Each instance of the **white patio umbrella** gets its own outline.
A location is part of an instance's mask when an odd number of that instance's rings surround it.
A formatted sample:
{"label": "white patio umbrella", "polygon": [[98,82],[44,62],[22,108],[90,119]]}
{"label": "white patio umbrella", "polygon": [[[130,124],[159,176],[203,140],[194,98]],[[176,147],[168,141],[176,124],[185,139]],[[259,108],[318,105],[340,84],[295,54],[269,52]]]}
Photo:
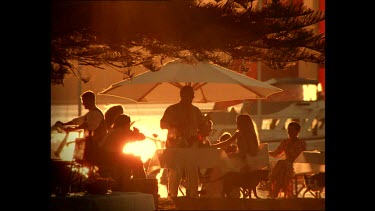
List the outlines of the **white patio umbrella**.
{"label": "white patio umbrella", "polygon": [[149,71],[139,74],[131,79],[126,79],[113,84],[108,88],[98,94],[119,97],[137,102],[162,103],[169,103],[178,102],[180,99],[179,91],[182,86],[189,85],[193,87],[195,92],[193,103],[203,103],[235,100],[256,99],[264,99],[274,93],[281,92],[282,89],[254,79],[236,72],[209,62],[198,62],[193,64],[184,62],[181,58],[172,62],[165,64],[160,70],[155,72]]}

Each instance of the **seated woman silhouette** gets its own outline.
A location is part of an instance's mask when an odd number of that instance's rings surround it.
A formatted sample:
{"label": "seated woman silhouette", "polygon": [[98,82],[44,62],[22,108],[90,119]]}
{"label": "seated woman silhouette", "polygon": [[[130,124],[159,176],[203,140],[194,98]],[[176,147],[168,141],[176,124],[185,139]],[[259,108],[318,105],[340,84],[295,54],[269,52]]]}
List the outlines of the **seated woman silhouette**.
{"label": "seated woman silhouette", "polygon": [[[227,139],[216,144],[212,144],[210,147],[229,149],[227,148],[229,145],[232,150],[228,155],[229,161],[232,167],[232,171],[246,171],[251,170],[251,166],[247,165],[246,158],[248,156],[256,156],[259,150],[259,142],[258,135],[255,124],[250,115],[246,114],[241,114],[236,116],[237,130],[232,136],[226,134]],[[206,185],[207,197],[215,198],[224,197],[223,188],[223,184],[220,180],[214,183],[208,182]],[[222,176],[229,171],[222,168],[217,167],[212,170],[208,181],[214,181],[218,178]],[[239,190],[238,187],[231,195],[230,197],[240,197]],[[236,141],[238,147],[236,148],[230,145]],[[237,150],[233,152],[233,148]]]}
{"label": "seated woman silhouette", "polygon": [[112,106],[106,111],[104,115],[107,131],[110,131],[113,126],[114,122],[118,116],[124,113],[124,110],[122,106],[120,105],[115,105],[113,106]]}
{"label": "seated woman silhouette", "polygon": [[278,157],[283,154],[285,154],[285,160],[279,160],[276,164],[272,170],[270,178],[271,185],[271,189],[269,195],[272,198],[277,198],[281,192],[284,192],[284,197],[289,198],[293,197],[292,183],[293,173],[294,173],[293,166],[293,162],[298,156],[301,152],[306,150],[306,145],[305,141],[298,138],[301,127],[298,122],[293,121],[288,124],[287,130],[288,134],[288,138],[281,141],[279,146],[273,151],[269,152],[269,155],[273,157]]}
{"label": "seated woman silhouette", "polygon": [[102,149],[106,155],[106,165],[110,167],[110,176],[119,183],[115,190],[125,191],[129,191],[131,186],[130,183],[130,178],[147,178],[143,167],[143,164],[139,156],[137,156],[130,154],[124,154],[123,149],[126,144],[131,142],[143,140],[145,139],[145,135],[139,132],[138,128],[133,128],[133,130],[130,129],[131,121],[130,116],[124,114],[120,114],[116,119],[114,123],[113,127],[104,138],[103,143]]}
{"label": "seated woman silhouette", "polygon": [[223,141],[216,144],[211,145],[211,147],[220,148],[225,148],[231,145],[235,140],[237,147],[237,151],[230,154],[230,156],[236,164],[241,170],[247,170],[251,169],[251,166],[248,166],[246,162],[246,156],[256,156],[259,151],[259,141],[257,129],[255,124],[253,120],[250,115],[246,114],[240,114],[236,116],[237,130],[229,139]]}

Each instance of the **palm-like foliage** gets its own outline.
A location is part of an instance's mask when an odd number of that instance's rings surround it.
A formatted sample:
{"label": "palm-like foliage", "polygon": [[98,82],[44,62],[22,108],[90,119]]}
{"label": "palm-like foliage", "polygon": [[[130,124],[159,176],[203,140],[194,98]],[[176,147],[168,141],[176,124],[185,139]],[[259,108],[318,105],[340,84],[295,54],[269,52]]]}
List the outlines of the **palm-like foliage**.
{"label": "palm-like foliage", "polygon": [[[253,0],[221,0],[208,4],[203,4],[198,1],[183,1],[179,0],[163,1],[69,1],[56,0],[52,2],[51,67],[52,84],[62,84],[65,75],[72,71],[77,77],[81,77],[73,61],[79,62],[80,65],[89,65],[101,68],[104,65],[111,65],[129,73],[132,67],[142,65],[153,71],[157,71],[167,59],[184,57],[188,55],[193,55],[199,59],[207,59],[223,66],[228,66],[233,59],[243,59],[262,62],[274,69],[283,69],[302,61],[324,64],[325,60],[325,36],[316,32],[312,26],[324,20],[325,16],[323,12],[306,8],[303,3],[287,4],[277,1],[264,1],[261,9],[255,8]],[[90,79],[82,78],[83,82]]]}

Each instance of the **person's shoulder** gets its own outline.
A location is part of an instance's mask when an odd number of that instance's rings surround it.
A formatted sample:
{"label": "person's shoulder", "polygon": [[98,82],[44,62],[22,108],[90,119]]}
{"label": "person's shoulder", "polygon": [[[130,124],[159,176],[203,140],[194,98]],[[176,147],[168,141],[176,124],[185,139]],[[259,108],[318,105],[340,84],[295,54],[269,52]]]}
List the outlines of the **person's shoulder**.
{"label": "person's shoulder", "polygon": [[198,106],[191,104],[194,109],[200,112],[201,112],[200,108]]}
{"label": "person's shoulder", "polygon": [[172,104],[167,107],[166,110],[169,110],[175,108],[181,104],[179,103],[174,103],[176,104]]}
{"label": "person's shoulder", "polygon": [[104,116],[103,111],[102,113],[102,109],[101,111],[98,107],[97,109],[92,109],[87,112],[89,113],[97,115],[101,115]]}

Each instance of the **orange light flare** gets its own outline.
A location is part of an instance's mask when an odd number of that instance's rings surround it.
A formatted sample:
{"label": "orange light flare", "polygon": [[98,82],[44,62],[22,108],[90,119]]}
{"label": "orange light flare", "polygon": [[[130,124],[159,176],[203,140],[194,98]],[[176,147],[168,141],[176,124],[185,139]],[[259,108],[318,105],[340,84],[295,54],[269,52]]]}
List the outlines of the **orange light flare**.
{"label": "orange light flare", "polygon": [[158,193],[160,198],[167,198],[168,196],[168,191],[166,186],[161,184],[161,178],[163,174],[164,169],[161,169],[157,175],[156,174],[156,178],[158,181]]}
{"label": "orange light flare", "polygon": [[145,140],[132,142],[125,145],[123,149],[123,153],[128,154],[132,154],[140,157],[143,163],[144,163],[149,159],[153,157],[157,148],[155,141],[147,139]]}

